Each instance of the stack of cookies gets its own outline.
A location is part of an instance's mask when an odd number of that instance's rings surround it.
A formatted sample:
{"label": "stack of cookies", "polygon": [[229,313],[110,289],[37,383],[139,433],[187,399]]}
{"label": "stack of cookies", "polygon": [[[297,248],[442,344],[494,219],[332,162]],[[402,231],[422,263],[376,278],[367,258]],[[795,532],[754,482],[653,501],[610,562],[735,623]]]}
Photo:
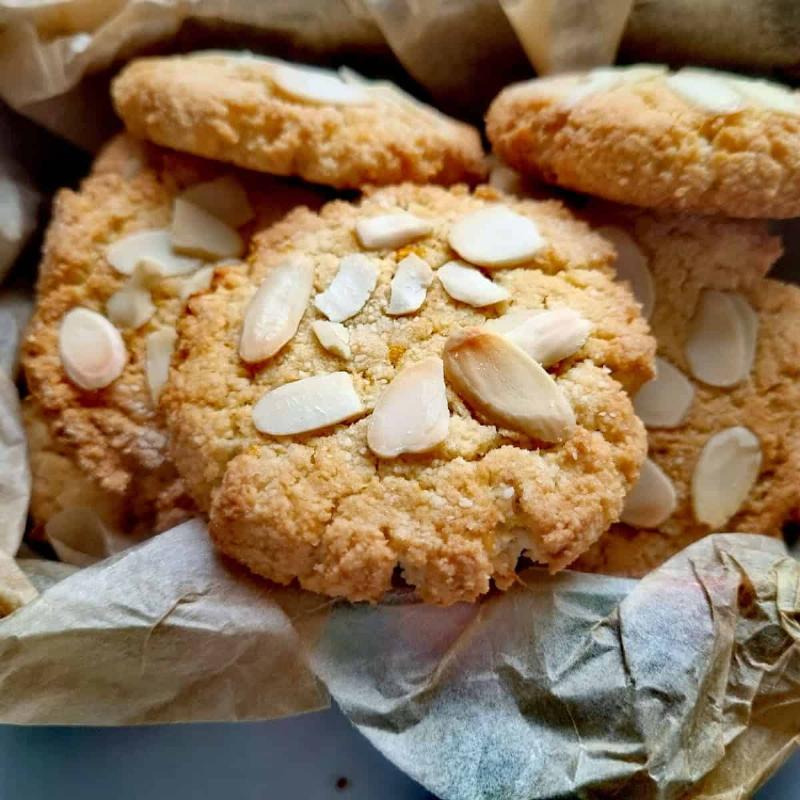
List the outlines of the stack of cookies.
{"label": "stack of cookies", "polygon": [[[22,354],[30,394],[24,403],[35,483],[31,511],[36,528],[50,535],[60,527],[98,525],[136,537],[202,514],[219,549],[270,580],[352,600],[376,601],[401,580],[427,601],[446,605],[512,586],[521,557],[557,570],[570,566],[640,575],[698,537],[719,529],[776,533],[798,508],[795,375],[800,354],[791,320],[800,307],[800,291],[764,277],[781,250],[763,222],[720,217],[785,217],[799,210],[800,99],[775,85],[691,70],[670,75],[657,67],[604,70],[510,87],[497,98],[488,115],[488,134],[502,164],[490,169],[478,132],[384,83],[247,54],[218,52],[134,61],[115,79],[112,98],[128,130],[106,146],[79,191],[58,194],[40,268],[37,305]],[[526,189],[529,176],[653,211],[594,200],[566,203]]]}

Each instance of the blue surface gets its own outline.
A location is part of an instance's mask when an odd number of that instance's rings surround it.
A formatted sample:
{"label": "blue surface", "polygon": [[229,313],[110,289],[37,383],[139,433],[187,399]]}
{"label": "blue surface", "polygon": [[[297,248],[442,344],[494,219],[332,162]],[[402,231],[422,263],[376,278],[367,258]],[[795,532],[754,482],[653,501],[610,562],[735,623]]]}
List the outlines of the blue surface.
{"label": "blue surface", "polygon": [[[433,797],[391,765],[335,710],[266,723],[182,725],[138,728],[69,728],[0,726],[0,799],[5,800],[200,800],[207,798],[235,800],[428,800]],[[796,800],[800,794],[800,753],[757,796],[757,800]],[[342,778],[348,782],[341,789],[336,785]]]}

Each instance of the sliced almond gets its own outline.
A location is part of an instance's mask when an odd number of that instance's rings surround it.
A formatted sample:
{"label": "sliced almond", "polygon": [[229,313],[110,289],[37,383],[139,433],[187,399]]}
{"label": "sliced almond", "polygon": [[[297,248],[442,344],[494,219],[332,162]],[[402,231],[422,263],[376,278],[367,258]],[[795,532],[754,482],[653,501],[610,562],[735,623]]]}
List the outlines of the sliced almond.
{"label": "sliced almond", "polygon": [[244,362],[257,363],[273,356],[294,336],[308,304],[312,289],[314,270],[313,262],[307,256],[293,256],[272,267],[249,303],[245,315],[239,347],[239,354]]}
{"label": "sliced almond", "polygon": [[201,260],[177,255],[172,248],[170,231],[166,229],[148,229],[131,234],[109,245],[106,250],[106,258],[111,266],[122,274],[131,275],[138,264],[143,261],[148,261],[155,265],[164,277],[187,274],[193,272],[201,266]]}
{"label": "sliced almond", "polygon": [[656,357],[656,377],[643,385],[633,399],[634,408],[637,415],[648,428],[675,428],[682,424],[692,404],[695,394],[694,386],[683,373],[668,361],[660,357]]}
{"label": "sliced almond", "polygon": [[233,228],[239,228],[254,217],[254,212],[248,198],[247,193],[238,180],[229,174],[210,181],[194,184],[183,192],[180,197],[184,200],[202,209]]}
{"label": "sliced almond", "polygon": [[153,404],[157,405],[161,393],[167,381],[171,359],[177,339],[177,333],[174,328],[163,328],[148,335],[146,339],[146,376]]}
{"label": "sliced almond", "polygon": [[545,242],[536,225],[531,219],[513,211],[505,205],[495,204],[468,214],[453,225],[449,233],[449,244],[465,261],[488,268],[500,268],[516,265],[531,259],[544,248]]}
{"label": "sliced almond", "polygon": [[355,226],[357,236],[361,244],[368,249],[395,249],[428,235],[432,230],[432,225],[427,221],[407,212],[400,212],[381,215],[361,220]]}
{"label": "sliced almond", "polygon": [[694,513],[697,520],[713,529],[719,529],[738,512],[755,483],[761,467],[762,455],[760,441],[747,427],[736,426],[724,430],[711,437],[706,443],[700,455],[692,477],[692,498]]}
{"label": "sliced almond", "polygon": [[362,87],[355,84],[345,82],[335,73],[320,68],[278,63],[272,69],[272,79],[276,88],[293,99],[317,105],[365,105],[371,102],[370,94]]}
{"label": "sliced almond", "polygon": [[321,346],[325,349],[343,358],[347,359],[351,359],[351,352],[349,344],[349,333],[346,327],[340,323],[323,320],[317,320],[312,323],[312,329]]}
{"label": "sliced almond", "polygon": [[744,378],[751,372],[755,358],[757,348],[759,320],[758,315],[744,296],[736,292],[729,292],[728,295],[733,303],[735,310],[739,317],[744,334],[745,354]]}
{"label": "sliced almond", "polygon": [[499,161],[495,160],[489,171],[488,184],[503,193],[520,196],[525,194],[524,180],[521,174],[517,171]]}
{"label": "sliced almond", "polygon": [[419,453],[429,451],[446,439],[449,425],[449,416],[442,360],[434,355],[400,371],[380,396],[370,419],[367,432],[367,443],[371,450],[382,458],[394,458],[404,453]]}
{"label": "sliced almond", "polygon": [[501,334],[523,350],[533,359],[546,367],[573,355],[584,345],[592,329],[592,324],[578,312],[569,308],[559,308],[548,310],[518,310],[486,322],[487,329]]}
{"label": "sliced almond", "polygon": [[105,317],[94,311],[84,308],[74,308],[65,315],[59,328],[59,353],[63,367],[70,380],[81,388],[87,390],[94,390],[106,387],[120,376],[127,361],[127,352],[120,333]]}
{"label": "sliced almond", "polygon": [[304,433],[324,428],[351,419],[364,413],[364,408],[354,386],[351,375],[346,372],[334,372],[294,381],[267,392],[253,408],[252,416],[255,427],[260,432],[278,436]]}
{"label": "sliced almond", "polygon": [[459,261],[449,261],[438,269],[436,274],[447,294],[454,299],[475,307],[483,307],[507,300],[510,296],[508,290],[489,279],[477,269]]}
{"label": "sliced almond", "polygon": [[417,311],[424,303],[428,288],[433,280],[434,274],[427,262],[411,253],[399,262],[391,282],[390,298],[386,313],[393,316],[408,314]]}
{"label": "sliced almond", "polygon": [[178,291],[179,296],[181,300],[188,300],[192,295],[203,292],[209,289],[212,283],[215,269],[212,265],[200,269],[191,275],[181,280]]}
{"label": "sliced almond", "polygon": [[674,513],[677,503],[676,493],[673,483],[658,465],[648,458],[642,465],[639,478],[626,497],[620,518],[623,523],[639,528],[655,528],[664,522]]}
{"label": "sliced almond", "polygon": [[375,288],[379,271],[374,261],[362,254],[352,254],[342,258],[336,275],[326,290],[315,297],[314,304],[330,321],[343,322],[358,313],[366,303]]}
{"label": "sliced almond", "polygon": [[770,81],[738,77],[728,77],[728,80],[745,99],[757,107],[774,111],[792,114],[800,114],[800,100],[797,93],[782,85]]}
{"label": "sliced almond", "polygon": [[685,349],[687,360],[693,376],[711,386],[724,387],[733,386],[746,378],[751,368],[756,345],[757,328],[745,307],[732,293],[706,289],[700,295],[695,313],[690,323]]}
{"label": "sliced almond", "polygon": [[547,442],[558,442],[568,438],[575,425],[575,415],[567,399],[553,378],[535,361],[522,350],[503,336],[485,329],[473,328],[452,334],[446,342],[444,352],[444,365],[447,378],[462,397],[493,423],[518,431]]}
{"label": "sliced almond", "polygon": [[106,309],[109,320],[117,327],[123,329],[137,329],[144,325],[153,315],[156,309],[151,297],[150,288],[158,282],[161,277],[157,267],[148,261],[142,261],[137,266],[125,285],[111,296],[106,303]]}
{"label": "sliced almond", "polygon": [[727,79],[724,74],[711,70],[695,68],[684,68],[666,78],[666,83],[672,90],[684,100],[693,105],[713,113],[733,113],[744,107],[743,97]]}
{"label": "sliced almond", "polygon": [[641,304],[643,316],[647,319],[651,317],[655,303],[655,285],[652,274],[649,268],[648,258],[635,241],[625,230],[616,226],[605,226],[597,229],[599,233],[612,242],[617,252],[615,267],[618,279],[627,281],[630,285],[635,298]]}
{"label": "sliced almond", "polygon": [[172,247],[177,252],[210,260],[241,256],[244,249],[244,242],[236,230],[200,207],[178,196],[174,201],[171,234]]}

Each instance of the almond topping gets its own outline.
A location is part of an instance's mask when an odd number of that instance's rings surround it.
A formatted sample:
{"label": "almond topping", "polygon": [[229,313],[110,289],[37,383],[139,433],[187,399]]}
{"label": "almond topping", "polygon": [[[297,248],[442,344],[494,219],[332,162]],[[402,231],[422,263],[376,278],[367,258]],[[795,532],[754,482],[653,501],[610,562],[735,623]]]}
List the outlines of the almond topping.
{"label": "almond topping", "polygon": [[656,377],[643,385],[633,399],[635,412],[648,428],[675,428],[682,424],[692,404],[695,393],[694,385],[684,375],[680,370],[661,357],[656,357]]}
{"label": "almond topping", "polygon": [[644,461],[637,481],[627,494],[620,518],[623,523],[640,528],[654,528],[666,521],[674,512],[677,502],[674,485],[660,467],[649,458]]}
{"label": "almond topping", "polygon": [[153,404],[157,405],[162,390],[167,381],[172,354],[177,340],[177,333],[174,328],[163,328],[148,335],[146,339],[146,376]]}
{"label": "almond topping", "polygon": [[230,175],[226,175],[213,180],[192,185],[181,194],[180,198],[204,210],[234,229],[240,227],[253,218],[254,213],[249,201],[247,193],[237,179]]}
{"label": "almond topping", "polygon": [[343,322],[358,313],[366,303],[373,291],[377,282],[378,272],[376,264],[369,258],[361,254],[352,254],[341,258],[336,276],[326,290],[316,296],[314,304],[330,321]]}
{"label": "almond topping", "polygon": [[573,355],[584,345],[592,329],[592,324],[576,311],[569,308],[559,308],[550,310],[516,310],[486,323],[488,329],[501,334],[523,350],[533,359],[546,367]]}
{"label": "almond topping", "polygon": [[697,462],[692,479],[692,498],[695,517],[700,522],[718,530],[738,512],[756,481],[761,466],[762,456],[759,440],[748,428],[737,426],[723,430],[711,437],[706,443]]}
{"label": "almond topping", "polygon": [[684,68],[667,78],[666,82],[669,87],[685,101],[713,113],[732,113],[741,109],[744,105],[742,96],[727,79],[725,75],[711,70],[695,68]]}
{"label": "almond topping", "polygon": [[294,336],[308,304],[312,288],[314,269],[312,261],[307,256],[293,256],[271,268],[248,304],[244,319],[238,352],[244,362],[257,363],[273,356]]}
{"label": "almond topping", "polygon": [[347,359],[351,358],[351,351],[349,345],[349,332],[345,326],[340,323],[323,320],[317,320],[312,323],[312,329],[321,346],[325,349],[343,358]]}
{"label": "almond topping", "polygon": [[757,335],[757,320],[754,313],[744,299],[736,299],[733,293],[707,289],[701,293],[695,313],[690,324],[685,350],[690,369],[694,377],[711,386],[722,387],[732,386],[747,378],[755,352]]}
{"label": "almond topping", "polygon": [[367,442],[371,450],[382,458],[394,458],[404,453],[418,453],[430,451],[447,438],[449,423],[449,416],[442,360],[434,355],[400,371],[394,378],[378,399],[368,425]]}
{"label": "almond topping", "polygon": [[548,442],[558,442],[568,438],[575,425],[575,415],[567,399],[553,378],[535,361],[522,350],[503,336],[485,329],[471,328],[451,335],[445,344],[444,365],[447,377],[459,394],[491,422]]}
{"label": "almond topping", "polygon": [[647,319],[651,317],[655,303],[655,285],[648,263],[648,258],[635,241],[624,229],[614,226],[604,226],[596,230],[614,245],[617,252],[615,267],[618,279],[628,282],[637,301],[641,304],[643,316]]}
{"label": "almond topping", "polygon": [[108,299],[106,309],[110,321],[119,328],[137,329],[142,326],[152,317],[156,310],[150,294],[150,289],[161,277],[160,273],[155,265],[148,261],[142,261],[137,266],[125,285]]}
{"label": "almond topping", "polygon": [[182,280],[179,285],[178,293],[181,300],[188,300],[192,295],[203,292],[209,289],[212,283],[215,269],[212,265],[200,269],[191,275]]}
{"label": "almond topping", "polygon": [[489,157],[493,159],[489,174],[488,181],[489,185],[498,190],[507,194],[516,195],[521,196],[525,194],[524,180],[521,174],[517,171],[493,157]]}
{"label": "almond topping", "polygon": [[398,212],[373,217],[361,220],[356,224],[356,234],[361,244],[368,249],[395,249],[428,235],[432,230],[432,226],[429,222],[407,212]]}
{"label": "almond topping", "polygon": [[728,77],[728,80],[745,99],[757,107],[792,114],[800,114],[800,102],[797,93],[782,85],[773,82],[762,80],[739,77]]}
{"label": "almond topping", "polygon": [[176,255],[172,248],[170,231],[166,229],[148,229],[131,234],[109,245],[106,250],[106,257],[110,265],[121,274],[131,275],[138,264],[143,261],[148,261],[154,264],[164,277],[187,274],[193,272],[201,266],[201,260]]}
{"label": "almond topping", "polygon": [[452,248],[465,260],[473,264],[489,268],[501,268],[516,265],[531,259],[542,250],[546,242],[540,234],[536,225],[531,219],[515,212],[506,206],[497,204],[480,209],[463,217],[450,228],[449,241]]}
{"label": "almond topping", "polygon": [[417,311],[425,301],[427,290],[433,280],[434,274],[430,267],[425,261],[414,254],[410,254],[399,263],[391,282],[391,290],[390,299],[386,313],[393,316],[408,314]]}
{"label": "almond topping", "polygon": [[106,387],[120,376],[127,361],[127,353],[125,345],[119,332],[105,317],[94,311],[81,307],[70,310],[64,317],[59,328],[59,353],[64,370],[71,381],[81,388],[87,390],[94,390]]}
{"label": "almond topping", "polygon": [[449,261],[437,270],[437,276],[448,295],[454,299],[475,307],[482,307],[498,303],[507,300],[510,296],[508,290],[492,281],[477,269],[459,261]]}
{"label": "almond topping", "polygon": [[281,63],[276,63],[271,75],[275,86],[283,93],[296,100],[321,105],[361,105],[370,103],[371,99],[369,93],[363,88],[357,85],[345,82],[336,74],[325,69]]}
{"label": "almond topping", "polygon": [[354,386],[351,375],[346,372],[336,372],[306,378],[285,384],[266,393],[253,408],[252,416],[255,427],[260,432],[278,436],[298,434],[313,431],[351,419],[364,413],[364,408]]}
{"label": "almond topping", "polygon": [[210,260],[240,256],[244,249],[244,243],[236,230],[200,207],[178,196],[174,201],[171,234],[172,247],[177,252]]}

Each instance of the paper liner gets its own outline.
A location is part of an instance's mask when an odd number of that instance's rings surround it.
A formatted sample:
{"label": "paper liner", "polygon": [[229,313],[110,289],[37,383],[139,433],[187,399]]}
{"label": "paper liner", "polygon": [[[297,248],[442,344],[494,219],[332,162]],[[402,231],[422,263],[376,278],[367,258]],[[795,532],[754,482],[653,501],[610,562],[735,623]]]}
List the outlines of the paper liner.
{"label": "paper liner", "polygon": [[22,539],[26,523],[31,487],[31,479],[27,456],[27,443],[22,421],[18,396],[16,388],[9,377],[0,370],[0,551],[13,556],[16,552]]}

